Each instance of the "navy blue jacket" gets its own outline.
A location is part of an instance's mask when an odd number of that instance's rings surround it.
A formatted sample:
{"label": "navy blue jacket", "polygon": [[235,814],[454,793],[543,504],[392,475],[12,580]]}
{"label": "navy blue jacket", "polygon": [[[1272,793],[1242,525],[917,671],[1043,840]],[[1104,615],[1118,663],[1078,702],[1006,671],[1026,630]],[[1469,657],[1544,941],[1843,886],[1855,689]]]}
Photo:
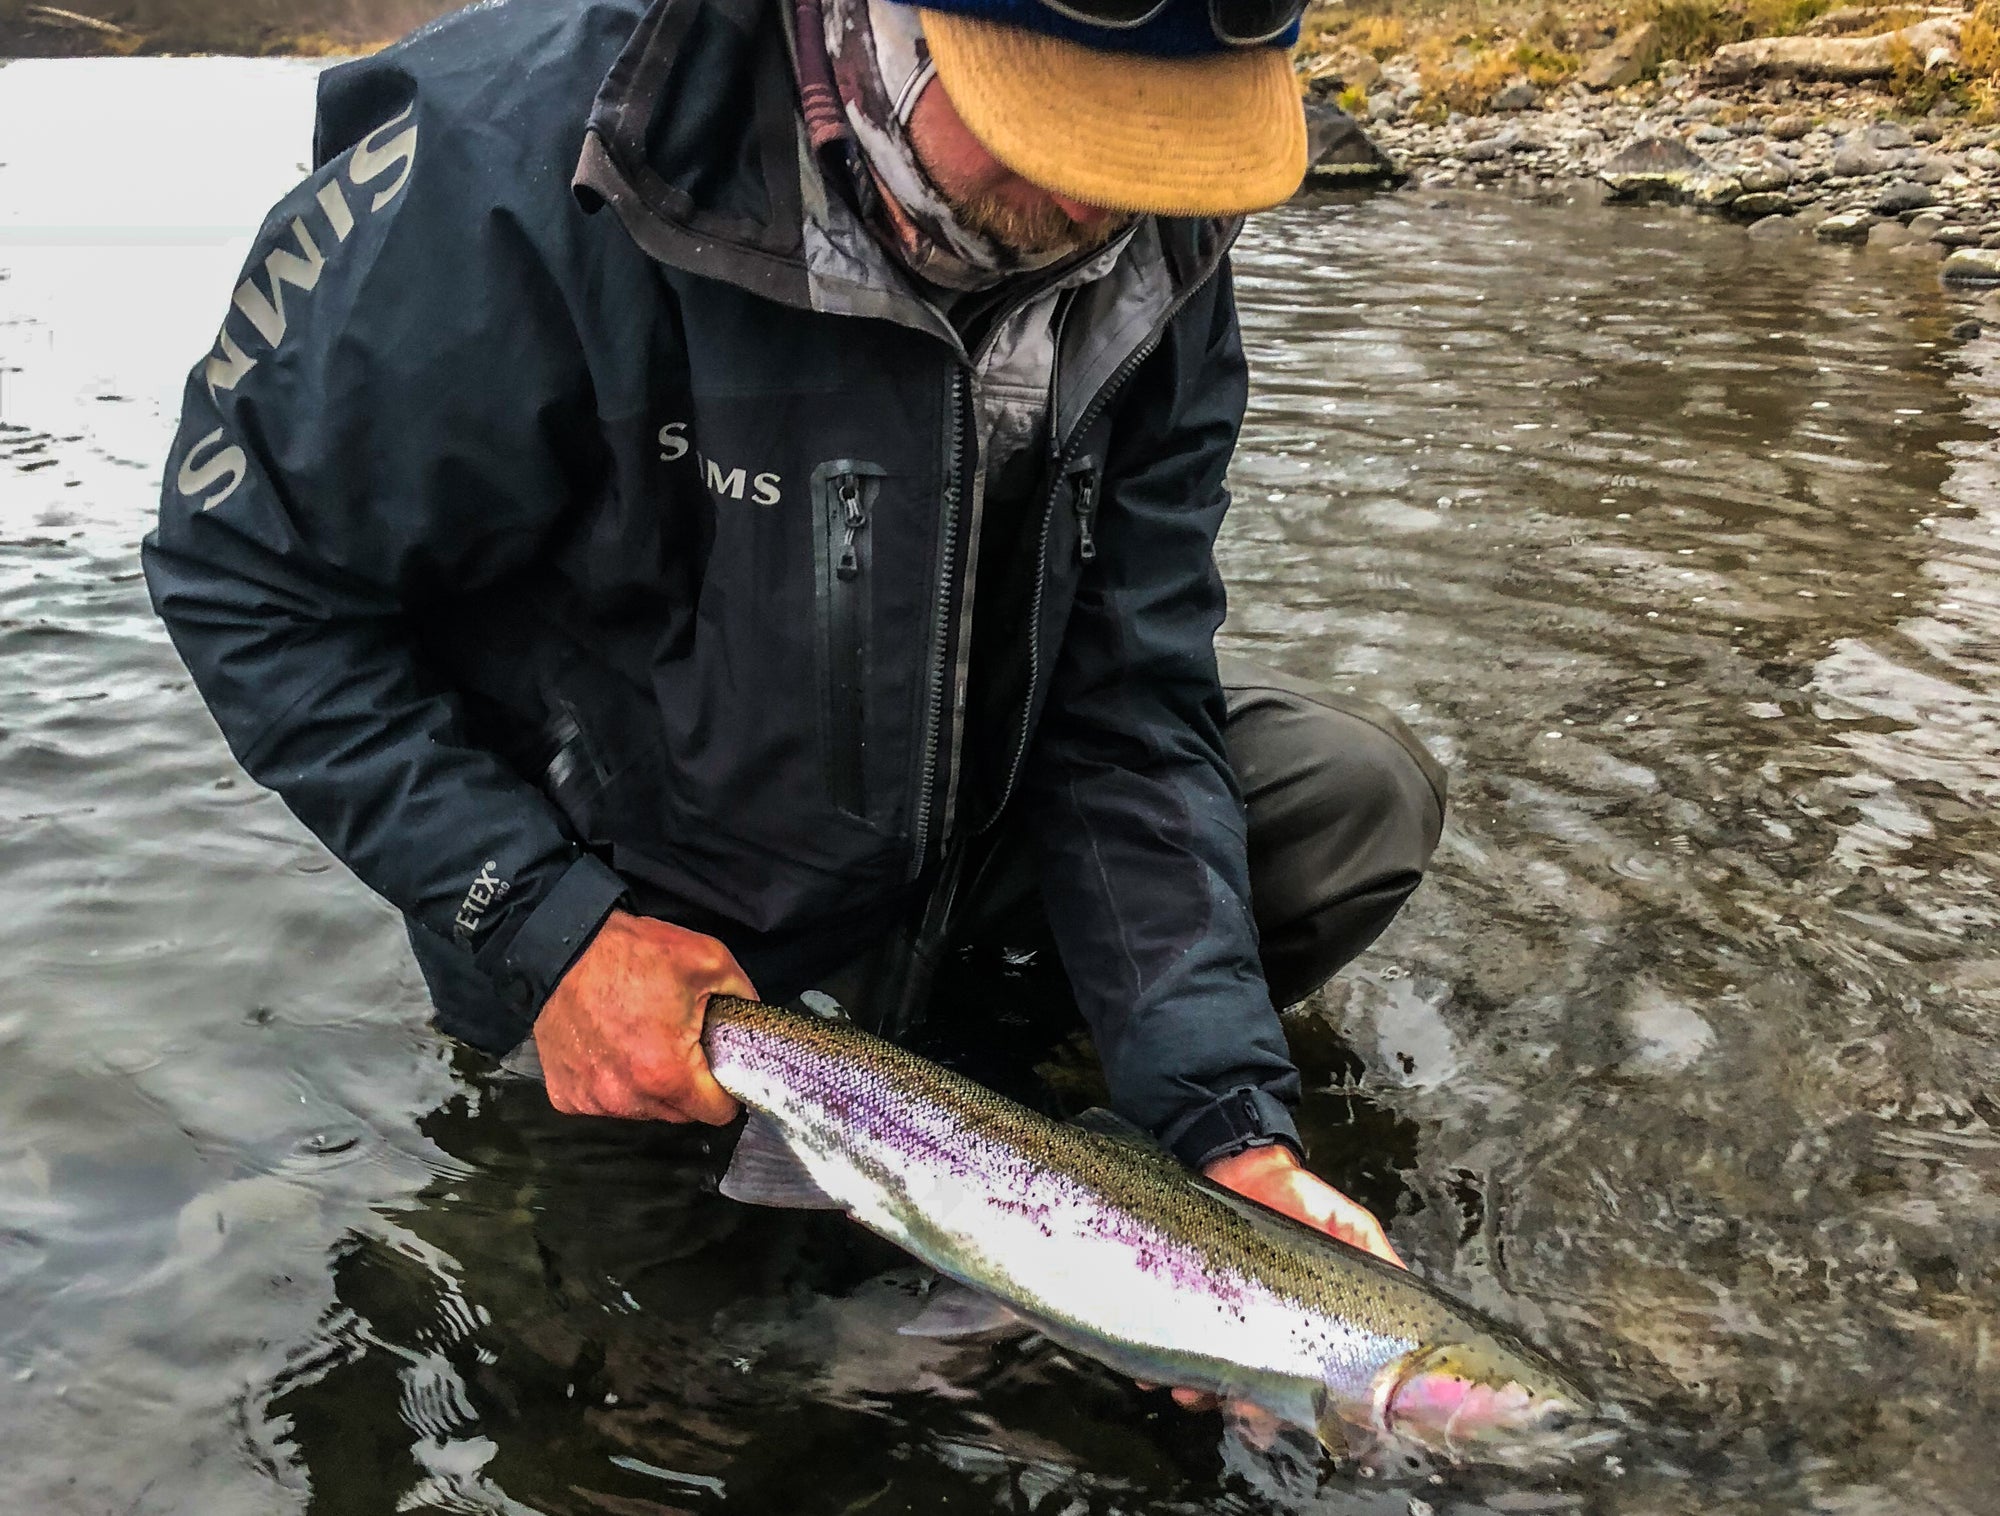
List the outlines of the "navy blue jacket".
{"label": "navy blue jacket", "polygon": [[1248,901],[1243,808],[1226,760],[1212,639],[1225,606],[1212,552],[1247,387],[1225,259],[1231,224],[1146,220],[1105,276],[1063,298],[1049,451],[1007,592],[980,596],[981,699],[967,709],[969,564],[980,504],[970,413],[973,354],[887,259],[803,144],[784,23],[771,0],[554,0],[476,7],[322,79],[314,173],[267,220],[212,353],[193,373],[145,568],[156,606],[239,761],[412,924],[446,1031],[491,1051],[511,1047],[617,902],[722,938],[767,996],[791,995],[883,934],[945,852],[1006,813],[1038,836],[1047,911],[1120,1109],[1198,1159],[1227,1138],[1289,1133],[1297,1081],[1262,979]]}

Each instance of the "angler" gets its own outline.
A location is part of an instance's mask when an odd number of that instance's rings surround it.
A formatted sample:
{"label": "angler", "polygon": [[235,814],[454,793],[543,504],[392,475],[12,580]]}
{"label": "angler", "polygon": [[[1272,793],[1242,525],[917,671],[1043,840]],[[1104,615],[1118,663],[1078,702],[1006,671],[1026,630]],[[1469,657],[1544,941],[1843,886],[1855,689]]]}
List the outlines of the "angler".
{"label": "angler", "polygon": [[497,1055],[532,1043],[562,1111],[720,1124],[736,1114],[699,1041],[711,997],[829,990],[893,1039],[923,1016],[933,966],[954,944],[1003,927],[1051,932],[1120,1112],[1219,1183],[1392,1257],[1375,1218],[1307,1172],[1291,1111],[1300,1087],[1274,1007],[1300,1000],[1374,939],[1418,883],[1443,824],[1442,773],[1388,713],[1214,651],[1225,599],[1213,552],[1248,387],[1227,256],[1244,214],[1288,198],[1304,172],[1305,128],[1289,58],[1304,0],[554,0],[480,5],[322,77],[313,175],[275,214],[229,309],[224,345],[193,374],[145,567],[155,604],[238,759],[404,916],[443,1031]]}

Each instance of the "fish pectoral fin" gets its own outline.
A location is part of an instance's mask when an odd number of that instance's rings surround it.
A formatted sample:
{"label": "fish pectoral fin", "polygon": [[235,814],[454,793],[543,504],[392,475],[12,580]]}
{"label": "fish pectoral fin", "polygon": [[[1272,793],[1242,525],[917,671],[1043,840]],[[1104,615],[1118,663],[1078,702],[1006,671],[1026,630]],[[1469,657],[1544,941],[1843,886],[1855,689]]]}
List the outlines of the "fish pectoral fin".
{"label": "fish pectoral fin", "polygon": [[997,1298],[956,1283],[942,1282],[936,1287],[923,1311],[899,1329],[900,1335],[948,1340],[1004,1332],[1019,1334],[1032,1331],[1033,1327]]}
{"label": "fish pectoral fin", "polygon": [[797,1210],[847,1210],[845,1205],[826,1194],[811,1175],[774,1120],[758,1112],[752,1112],[740,1137],[732,1161],[719,1186],[724,1197],[746,1204]]}
{"label": "fish pectoral fin", "polygon": [[1076,1116],[1070,1124],[1133,1149],[1162,1157],[1170,1157],[1165,1148],[1141,1127],[1112,1111],[1102,1107],[1093,1107]]}

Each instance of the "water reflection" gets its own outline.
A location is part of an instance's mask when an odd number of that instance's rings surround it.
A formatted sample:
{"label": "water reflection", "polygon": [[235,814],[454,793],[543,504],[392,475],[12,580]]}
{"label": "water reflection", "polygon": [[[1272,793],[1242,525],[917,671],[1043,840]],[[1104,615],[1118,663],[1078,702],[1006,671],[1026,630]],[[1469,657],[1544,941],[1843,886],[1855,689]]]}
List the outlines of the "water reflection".
{"label": "water reflection", "polygon": [[[0,477],[0,951],[10,970],[0,1017],[0,1494],[17,1510],[1148,1512],[1828,1511],[1990,1510],[2000,1221],[2000,953],[1995,953],[2000,342],[1948,336],[1977,302],[1863,253],[1747,243],[1736,229],[1674,216],[1406,197],[1292,208],[1251,226],[1237,268],[1257,382],[1225,548],[1237,646],[1396,706],[1453,765],[1456,807],[1436,876],[1366,964],[1295,1021],[1316,1162],[1383,1213],[1418,1266],[1560,1349],[1634,1418],[1619,1448],[1557,1474],[1311,1478],[1045,1344],[970,1351],[895,1336],[918,1287],[894,1252],[836,1221],[748,1212],[717,1199],[702,1138],[555,1119],[533,1090],[456,1059],[429,1036],[395,923],[236,773],[149,616],[132,567],[182,371],[213,325],[250,226],[294,170],[282,132],[245,141],[227,128],[239,103],[303,123],[307,74],[280,65],[13,65],[0,80]],[[95,92],[152,122],[84,193],[28,126],[104,67]],[[1010,1012],[997,1045],[941,1049],[1058,1110],[1089,1101],[1089,1066]],[[217,181],[193,211],[148,188],[198,158]]]}

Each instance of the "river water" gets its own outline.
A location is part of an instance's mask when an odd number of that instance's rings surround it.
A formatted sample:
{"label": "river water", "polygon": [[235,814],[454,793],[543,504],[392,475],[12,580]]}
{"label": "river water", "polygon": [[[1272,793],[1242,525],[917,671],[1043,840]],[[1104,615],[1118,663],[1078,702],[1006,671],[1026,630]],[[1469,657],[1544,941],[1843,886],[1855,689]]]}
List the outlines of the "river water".
{"label": "river water", "polygon": [[1245,233],[1237,277],[1257,382],[1225,545],[1235,646],[1394,705],[1452,767],[1456,808],[1433,878],[1375,952],[1295,1022],[1316,1163],[1385,1213],[1406,1256],[1575,1363],[1628,1418],[1621,1441],[1557,1470],[1384,1477],[1274,1465],[1227,1431],[1035,1343],[967,1351],[896,1337],[912,1284],[896,1255],[833,1219],[747,1212],[715,1197],[703,1138],[555,1119],[534,1087],[496,1077],[433,1037],[396,922],[234,767],[149,612],[135,562],[185,370],[208,343],[257,220],[303,166],[313,70],[280,62],[115,60],[0,67],[0,1308],[0,1508],[25,1512],[1195,1512],[1993,1512],[2000,1483],[2000,529],[2000,341],[1953,330],[2000,307],[1939,291],[1930,267],[1816,245],[1752,245],[1735,229],[1674,214],[1403,196],[1287,208]]}

